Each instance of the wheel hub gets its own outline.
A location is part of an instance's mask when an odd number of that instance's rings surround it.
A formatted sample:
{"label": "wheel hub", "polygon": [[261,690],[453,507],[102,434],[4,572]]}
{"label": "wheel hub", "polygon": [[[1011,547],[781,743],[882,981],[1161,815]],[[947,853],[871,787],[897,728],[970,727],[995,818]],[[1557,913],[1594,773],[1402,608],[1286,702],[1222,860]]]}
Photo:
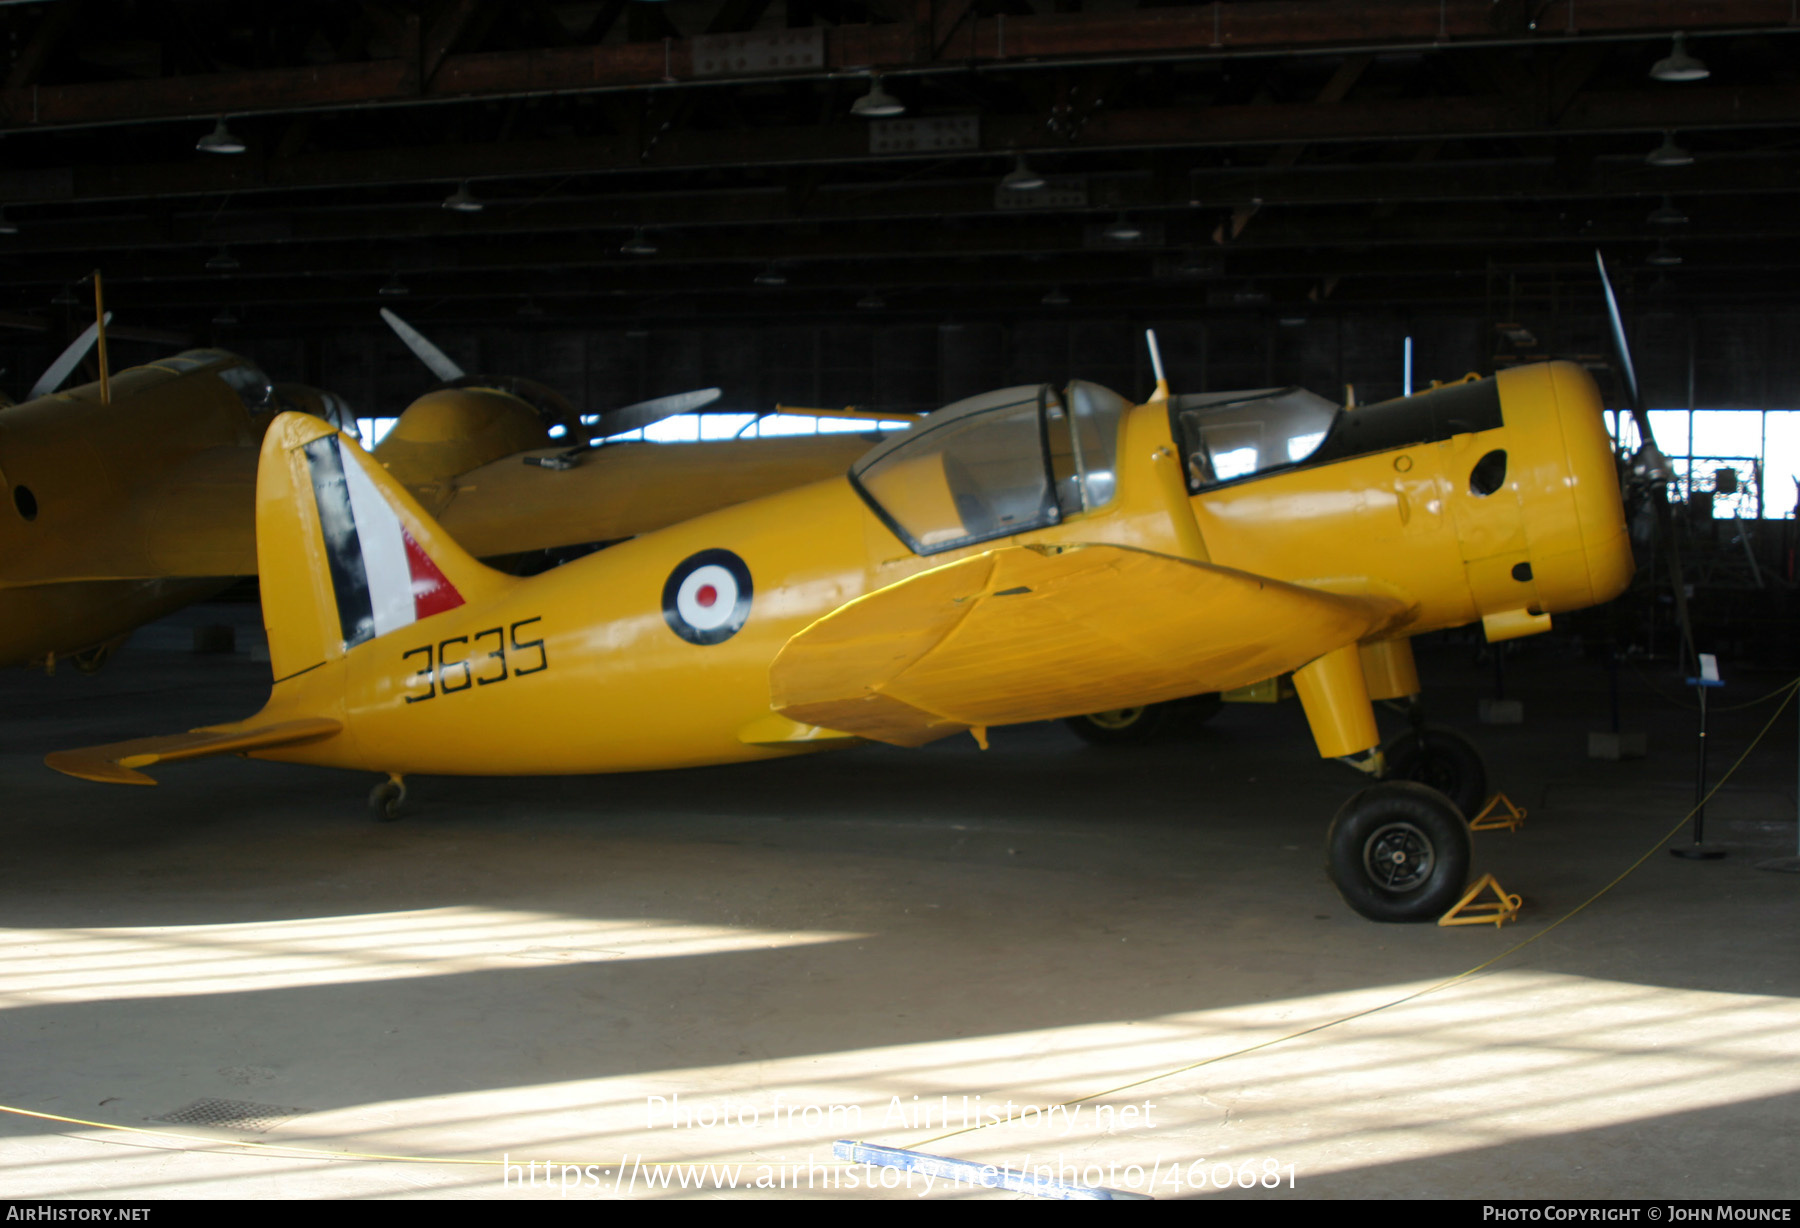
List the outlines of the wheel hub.
{"label": "wheel hub", "polygon": [[1141,718],[1145,709],[1141,706],[1089,714],[1087,719],[1093,724],[1105,729],[1114,730],[1129,728]]}
{"label": "wheel hub", "polygon": [[1435,862],[1435,853],[1430,839],[1419,827],[1409,822],[1397,821],[1380,826],[1364,844],[1364,864],[1371,881],[1390,891],[1405,891],[1413,889],[1429,879]]}

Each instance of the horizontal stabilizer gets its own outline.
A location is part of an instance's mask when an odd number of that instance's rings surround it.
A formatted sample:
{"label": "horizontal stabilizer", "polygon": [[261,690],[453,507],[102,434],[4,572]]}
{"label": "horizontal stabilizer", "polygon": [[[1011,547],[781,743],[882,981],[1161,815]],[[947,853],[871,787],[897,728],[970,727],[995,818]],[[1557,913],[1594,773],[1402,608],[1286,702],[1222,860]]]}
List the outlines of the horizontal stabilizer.
{"label": "horizontal stabilizer", "polygon": [[771,746],[821,745],[860,741],[855,735],[809,725],[801,724],[772,712],[742,727],[737,734],[740,741],[748,745]]}
{"label": "horizontal stabilizer", "polygon": [[139,770],[154,764],[314,742],[337,734],[343,728],[339,722],[325,718],[306,718],[244,729],[197,730],[189,733],[146,738],[53,753],[45,758],[46,765],[67,775],[105,783],[149,785],[157,782]]}
{"label": "horizontal stabilizer", "polygon": [[1338,595],[1222,567],[1116,545],[1010,546],[935,568],[852,601],[789,639],[770,668],[773,708],[794,721],[903,745],[917,745],[966,729],[1072,716],[1240,687],[1295,669],[1328,651],[1367,637],[1408,609],[1397,597]]}

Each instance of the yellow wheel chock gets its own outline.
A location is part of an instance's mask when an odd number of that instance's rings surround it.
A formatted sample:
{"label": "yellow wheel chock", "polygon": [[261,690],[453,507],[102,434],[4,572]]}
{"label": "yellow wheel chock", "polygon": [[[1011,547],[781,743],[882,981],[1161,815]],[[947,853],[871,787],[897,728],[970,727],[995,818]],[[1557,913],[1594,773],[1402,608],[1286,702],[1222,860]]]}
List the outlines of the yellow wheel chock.
{"label": "yellow wheel chock", "polygon": [[[1437,921],[1440,927],[1463,925],[1494,924],[1497,928],[1505,923],[1516,920],[1522,904],[1522,896],[1507,894],[1492,874],[1485,874],[1469,888],[1458,902]],[[1492,889],[1494,898],[1489,900],[1476,900],[1485,889]]]}
{"label": "yellow wheel chock", "polygon": [[1522,825],[1527,815],[1527,810],[1517,806],[1503,793],[1497,792],[1487,803],[1480,812],[1469,821],[1469,830],[1474,831],[1499,830],[1515,830]]}

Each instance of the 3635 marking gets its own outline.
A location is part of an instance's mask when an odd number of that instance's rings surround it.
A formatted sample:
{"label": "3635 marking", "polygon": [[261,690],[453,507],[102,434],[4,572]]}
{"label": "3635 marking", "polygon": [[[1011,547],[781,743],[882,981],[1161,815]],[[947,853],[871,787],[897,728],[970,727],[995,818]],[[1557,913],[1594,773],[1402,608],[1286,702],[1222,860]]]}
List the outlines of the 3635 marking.
{"label": "3635 marking", "polygon": [[[424,658],[419,668],[407,677],[406,686],[412,690],[403,697],[408,705],[544,671],[549,666],[543,639],[520,640],[520,630],[542,621],[539,615],[507,625],[484,629],[467,636],[453,636],[406,651],[400,656],[403,663],[417,657]],[[509,643],[513,658],[508,661]]]}

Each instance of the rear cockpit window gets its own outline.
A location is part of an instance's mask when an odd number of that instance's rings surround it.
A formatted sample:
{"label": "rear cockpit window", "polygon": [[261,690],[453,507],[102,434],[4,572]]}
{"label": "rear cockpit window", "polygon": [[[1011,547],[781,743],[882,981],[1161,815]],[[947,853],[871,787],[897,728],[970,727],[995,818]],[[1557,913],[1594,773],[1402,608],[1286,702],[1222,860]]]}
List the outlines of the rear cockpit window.
{"label": "rear cockpit window", "polygon": [[1190,489],[1197,490],[1306,461],[1323,444],[1339,408],[1337,404],[1304,389],[1290,388],[1176,397],[1173,407],[1181,435]]}
{"label": "rear cockpit window", "polygon": [[1110,502],[1116,491],[1116,457],[1118,428],[1129,401],[1099,384],[1077,380],[1069,385],[1060,400],[1052,396],[1048,408],[1048,440],[1059,505],[1067,516],[1093,510]]}
{"label": "rear cockpit window", "polygon": [[1089,512],[1113,500],[1118,428],[1127,400],[1098,385],[1078,380],[1061,393],[1048,385],[1023,385],[984,394],[941,408],[912,430],[876,448],[851,468],[851,480],[878,513],[916,553],[930,554],[1058,523],[1065,517]]}

